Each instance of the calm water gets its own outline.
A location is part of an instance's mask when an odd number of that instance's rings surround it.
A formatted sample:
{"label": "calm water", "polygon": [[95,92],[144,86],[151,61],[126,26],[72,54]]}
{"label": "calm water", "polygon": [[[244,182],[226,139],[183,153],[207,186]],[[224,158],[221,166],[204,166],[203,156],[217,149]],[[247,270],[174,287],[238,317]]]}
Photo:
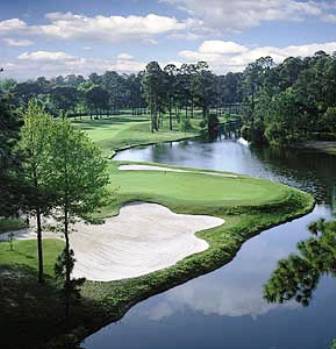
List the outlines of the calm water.
{"label": "calm water", "polygon": [[268,304],[262,298],[262,287],[269,277],[278,260],[295,251],[297,242],[308,237],[307,224],[320,217],[330,218],[333,214],[333,201],[336,201],[336,157],[305,150],[279,152],[254,149],[233,140],[224,140],[212,143],[195,142],[193,141],[152,146],[124,151],[118,154],[116,159],[125,160],[150,161],[242,173],[287,183],[313,193],[319,202],[312,214],[267,231],[246,242],[234,260],[229,264],[216,271],[191,281],[141,303],[132,308],[120,322],[109,325],[85,340],[82,346],[88,349],[108,349],[112,348],[131,349],[201,348],[254,349],[318,349],[327,348],[332,338],[336,337],[336,280],[326,277],[322,279],[316,291],[311,306],[304,308],[293,301],[282,305]]}

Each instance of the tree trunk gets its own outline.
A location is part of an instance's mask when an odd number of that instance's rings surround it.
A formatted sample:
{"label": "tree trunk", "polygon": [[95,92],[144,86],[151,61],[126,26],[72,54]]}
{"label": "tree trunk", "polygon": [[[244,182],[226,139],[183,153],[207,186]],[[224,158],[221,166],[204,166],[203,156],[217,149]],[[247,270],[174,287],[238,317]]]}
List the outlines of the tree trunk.
{"label": "tree trunk", "polygon": [[42,284],[43,282],[44,284],[44,275],[43,256],[43,248],[42,235],[42,231],[41,216],[40,209],[36,209],[37,233],[37,242],[38,262],[38,282]]}
{"label": "tree trunk", "polygon": [[70,246],[68,230],[68,212],[67,207],[65,207],[64,212],[64,225],[65,247],[65,259],[66,257],[65,269],[65,318],[68,319],[70,314],[70,293],[71,273]]}
{"label": "tree trunk", "polygon": [[171,132],[173,128],[172,125],[172,98],[170,98],[169,114],[169,126]]}

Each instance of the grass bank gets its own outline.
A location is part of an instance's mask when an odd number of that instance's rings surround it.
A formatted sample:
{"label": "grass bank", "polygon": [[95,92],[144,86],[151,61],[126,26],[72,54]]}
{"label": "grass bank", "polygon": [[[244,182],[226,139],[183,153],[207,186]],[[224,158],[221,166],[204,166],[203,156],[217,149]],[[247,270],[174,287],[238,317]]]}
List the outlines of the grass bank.
{"label": "grass bank", "polygon": [[[8,348],[26,347],[31,348],[64,348],[65,343],[76,343],[105,325],[120,318],[132,305],[151,296],[218,268],[232,260],[245,241],[265,229],[303,215],[312,209],[314,202],[310,195],[277,183],[228,173],[220,176],[193,169],[187,172],[133,171],[122,171],[118,169],[119,162],[111,161],[110,166],[111,186],[111,202],[95,217],[104,217],[116,214],[122,205],[128,202],[138,200],[163,204],[177,213],[208,214],[222,218],[226,221],[222,226],[197,233],[209,243],[209,249],[203,252],[186,258],[171,267],[137,278],[111,282],[86,282],[82,290],[82,302],[73,305],[71,322],[67,324],[63,321],[62,298],[57,284],[52,279],[53,274],[52,267],[56,257],[62,248],[62,242],[45,241],[45,245],[48,280],[44,287],[38,287],[35,282],[36,270],[36,258],[35,243],[30,241],[15,242],[15,251],[8,251],[9,245],[5,242],[0,244],[0,279],[2,284],[0,298],[0,306],[5,316],[1,316],[0,323],[5,339]],[[20,337],[12,335],[21,332]]]}

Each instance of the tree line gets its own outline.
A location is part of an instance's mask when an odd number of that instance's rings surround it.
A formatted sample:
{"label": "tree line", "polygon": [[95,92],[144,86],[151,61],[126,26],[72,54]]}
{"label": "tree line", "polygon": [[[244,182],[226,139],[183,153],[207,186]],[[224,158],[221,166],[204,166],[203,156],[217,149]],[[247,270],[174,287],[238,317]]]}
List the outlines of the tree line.
{"label": "tree line", "polygon": [[16,107],[21,108],[26,106],[31,98],[37,98],[49,113],[56,116],[63,112],[70,116],[85,115],[97,116],[119,114],[121,110],[126,109],[133,114],[142,114],[147,111],[151,116],[153,132],[159,130],[161,122],[161,116],[165,113],[169,115],[171,130],[173,116],[180,123],[182,113],[184,121],[194,117],[196,109],[200,110],[205,119],[209,113],[210,108],[218,108],[228,104],[238,104],[242,102],[242,91],[241,87],[242,73],[229,73],[225,75],[218,76],[211,72],[206,62],[199,62],[195,64],[183,64],[179,67],[169,64],[162,68],[154,61],[148,64],[145,69],[137,74],[124,75],[113,71],[108,71],[101,75],[93,73],[86,78],[80,75],[59,76],[48,80],[43,76],[33,80],[20,82],[10,79],[0,81],[0,93],[11,95],[11,103]]}
{"label": "tree line", "polygon": [[275,65],[271,57],[260,58],[256,62],[249,64],[244,73],[245,99],[247,107],[244,114],[244,124],[243,133],[244,137],[255,143],[281,144],[286,145],[308,140],[336,140],[336,54],[330,55],[320,50],[311,57],[302,58],[292,57],[286,58],[282,64]]}

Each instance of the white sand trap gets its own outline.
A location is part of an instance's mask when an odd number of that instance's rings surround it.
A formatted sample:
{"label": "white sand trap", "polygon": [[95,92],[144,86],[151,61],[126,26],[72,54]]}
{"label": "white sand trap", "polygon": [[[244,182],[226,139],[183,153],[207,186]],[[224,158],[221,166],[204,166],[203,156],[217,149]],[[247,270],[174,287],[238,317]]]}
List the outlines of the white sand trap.
{"label": "white sand trap", "polygon": [[[76,277],[83,277],[95,281],[110,281],[136,277],[150,273],[173,265],[187,256],[204,251],[208,248],[208,243],[194,235],[198,231],[212,228],[223,224],[224,220],[214,217],[202,215],[193,215],[175,214],[167,208],[158,204],[142,203],[134,203],[122,207],[118,216],[107,219],[103,225],[90,225],[78,222],[75,226],[76,231],[70,235],[71,245],[75,253],[76,262],[73,274]],[[35,232],[22,230],[15,233],[19,238],[24,239],[35,238]],[[50,232],[43,237],[50,237]]]}
{"label": "white sand trap", "polygon": [[173,265],[180,260],[195,253],[202,252],[208,248],[208,243],[194,235],[197,231],[213,228],[224,223],[222,219],[208,216],[175,214],[167,208],[157,204],[138,203],[125,206],[121,209],[119,215],[106,220],[103,225],[87,225],[82,223],[77,225],[77,231],[71,235],[71,241],[77,261],[74,271],[74,276],[79,277],[83,276],[90,280],[99,281],[108,281],[136,277],[150,273]]}
{"label": "white sand trap", "polygon": [[151,171],[172,172],[176,172],[193,173],[197,173],[215,176],[227,177],[232,178],[237,178],[238,176],[231,174],[216,172],[196,171],[190,170],[186,170],[175,168],[164,167],[160,166],[144,165],[133,164],[129,164],[127,165],[121,165],[117,168],[120,170],[127,171]]}

